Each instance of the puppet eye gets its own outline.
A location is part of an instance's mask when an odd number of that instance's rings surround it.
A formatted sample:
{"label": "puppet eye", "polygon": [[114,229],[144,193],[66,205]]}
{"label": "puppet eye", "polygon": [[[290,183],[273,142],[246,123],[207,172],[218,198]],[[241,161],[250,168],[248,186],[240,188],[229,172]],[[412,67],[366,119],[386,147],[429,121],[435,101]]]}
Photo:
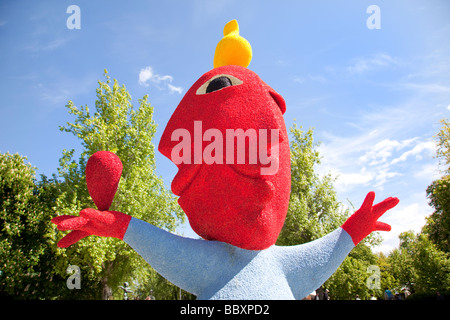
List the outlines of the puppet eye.
{"label": "puppet eye", "polygon": [[210,81],[206,89],[206,93],[208,93],[222,89],[222,88],[227,87],[232,85],[231,81],[228,77],[222,76],[221,76]]}
{"label": "puppet eye", "polygon": [[239,85],[243,83],[243,81],[233,76],[229,75],[221,74],[222,75],[217,75],[213,77],[207,81],[201,86],[200,86],[195,94],[200,95],[205,94],[220,90],[230,86]]}

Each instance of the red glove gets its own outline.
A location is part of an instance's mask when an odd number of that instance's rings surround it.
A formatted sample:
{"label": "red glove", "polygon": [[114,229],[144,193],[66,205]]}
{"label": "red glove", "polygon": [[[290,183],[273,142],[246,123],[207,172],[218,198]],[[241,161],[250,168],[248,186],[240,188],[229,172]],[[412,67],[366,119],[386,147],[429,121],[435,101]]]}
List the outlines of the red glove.
{"label": "red glove", "polygon": [[57,225],[58,229],[62,231],[73,230],[58,242],[58,246],[64,248],[69,246],[87,236],[94,235],[117,238],[122,239],[127,229],[131,216],[115,211],[108,211],[117,190],[122,170],[122,164],[119,158],[114,153],[107,151],[98,151],[89,158],[86,167],[86,181],[88,190],[94,202],[99,210],[93,209],[85,209],[80,212],[80,216],[75,216],[65,215],[56,217],[50,221]]}
{"label": "red glove", "polygon": [[385,223],[377,221],[386,211],[396,206],[399,202],[398,198],[391,197],[373,206],[373,202],[375,198],[375,192],[369,192],[364,201],[360,209],[355,212],[352,216],[351,215],[341,227],[350,235],[355,246],[363,239],[373,231],[391,231],[391,226]]}
{"label": "red glove", "polygon": [[107,237],[114,237],[122,240],[132,216],[116,211],[101,211],[89,208],[81,211],[79,216],[64,215],[53,218],[51,221],[56,224],[60,231],[73,230],[58,242],[58,247],[65,248],[87,236],[92,235]]}

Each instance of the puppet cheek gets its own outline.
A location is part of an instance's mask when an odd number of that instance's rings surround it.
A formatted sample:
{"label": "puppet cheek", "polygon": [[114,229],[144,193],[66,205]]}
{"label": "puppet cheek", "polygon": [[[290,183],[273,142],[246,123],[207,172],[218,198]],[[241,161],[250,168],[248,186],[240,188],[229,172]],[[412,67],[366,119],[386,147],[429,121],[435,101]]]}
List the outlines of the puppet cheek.
{"label": "puppet cheek", "polygon": [[237,173],[228,166],[212,164],[214,165],[203,165],[198,174],[194,180],[179,199],[179,204],[187,215],[192,229],[199,235],[208,240],[216,240],[226,242],[236,246],[248,248],[249,244],[261,238],[266,238],[266,233],[261,230],[261,225],[267,224],[262,215],[267,205],[271,202],[275,191],[271,182],[244,176]]}

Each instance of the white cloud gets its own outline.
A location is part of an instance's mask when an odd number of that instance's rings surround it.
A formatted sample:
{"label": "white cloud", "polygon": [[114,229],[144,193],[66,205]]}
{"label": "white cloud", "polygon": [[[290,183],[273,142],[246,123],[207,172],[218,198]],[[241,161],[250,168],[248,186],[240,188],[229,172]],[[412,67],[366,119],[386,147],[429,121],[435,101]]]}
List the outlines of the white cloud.
{"label": "white cloud", "polygon": [[[412,174],[416,175],[416,172],[409,172],[410,167],[397,167],[397,165],[409,161],[415,162],[419,161],[432,159],[432,156],[435,151],[435,144],[431,141],[425,141],[417,137],[407,139],[399,140],[387,138],[377,142],[380,138],[377,132],[373,130],[372,134],[358,136],[345,138],[328,135],[329,140],[327,144],[322,144],[319,148],[320,154],[323,156],[322,163],[318,169],[319,173],[325,173],[329,172],[337,176],[336,187],[342,191],[347,191],[358,186],[371,186],[383,190],[384,185],[394,178],[402,176]],[[427,171],[431,171],[431,167],[427,167]]]}
{"label": "white cloud", "polygon": [[174,86],[169,83],[168,86],[170,93],[176,93],[181,94],[183,92],[183,88]]}
{"label": "white cloud", "polygon": [[169,81],[170,83],[173,79],[173,77],[169,75],[163,75],[163,76],[154,73],[152,67],[148,66],[140,70],[139,77],[139,84],[145,86],[149,86],[148,80],[156,84],[160,84],[162,82]]}
{"label": "white cloud", "polygon": [[450,91],[450,86],[443,85],[435,83],[417,83],[407,82],[403,84],[399,84],[402,86],[406,89],[410,89],[415,91],[419,91],[423,93],[449,93]]}
{"label": "white cloud", "polygon": [[416,156],[416,159],[419,160],[422,158],[423,153],[433,154],[436,150],[436,144],[432,141],[424,141],[417,144],[411,149],[405,152],[399,157],[393,160],[392,160],[391,164],[395,164],[399,162],[403,162],[407,160],[409,156]]}
{"label": "white cloud", "polygon": [[360,172],[354,173],[337,173],[338,177],[337,183],[338,187],[344,187],[356,185],[366,185],[374,179],[374,175],[371,173],[366,171],[366,168],[361,168]]}
{"label": "white cloud", "polygon": [[345,69],[350,74],[360,74],[365,72],[370,71],[391,65],[397,63],[397,61],[389,55],[384,53],[381,53],[370,56],[372,57],[360,57],[353,59],[352,64]]}
{"label": "white cloud", "polygon": [[147,87],[150,85],[150,82],[160,89],[166,87],[172,93],[176,93],[180,94],[183,92],[183,88],[172,85],[173,77],[169,75],[163,75],[155,74],[151,66],[148,66],[140,70],[139,77],[139,85]]}
{"label": "white cloud", "polygon": [[392,228],[391,232],[381,232],[380,234],[384,240],[381,246],[374,248],[374,251],[381,251],[386,253],[398,247],[398,235],[402,232],[410,230],[418,233],[425,222],[425,217],[432,213],[432,209],[428,204],[425,193],[426,187],[434,180],[442,175],[437,165],[437,161],[434,157],[436,150],[436,146],[432,139],[433,131],[427,125],[427,132],[412,130],[420,126],[421,122],[432,123],[431,118],[435,119],[429,111],[425,113],[420,107],[411,103],[405,103],[394,108],[380,108],[375,112],[363,114],[354,121],[359,124],[351,135],[339,135],[321,132],[319,139],[323,142],[318,149],[323,159],[317,170],[318,174],[330,173],[337,178],[335,185],[338,196],[341,201],[348,199],[358,208],[368,191],[372,190],[376,192],[376,203],[389,196],[398,196],[401,204],[389,211],[379,220],[390,224]]}
{"label": "white cloud", "polygon": [[394,171],[390,171],[390,168],[386,167],[387,168],[379,168],[377,173],[376,175],[374,187],[379,189],[380,190],[384,190],[384,185],[393,178],[404,175],[402,173]]}
{"label": "white cloud", "polygon": [[[37,97],[45,102],[48,110],[53,110],[53,108],[63,106],[70,100],[75,100],[77,96],[89,93],[96,84],[97,82],[97,75],[92,73],[79,78],[71,78],[66,75],[57,73],[52,75],[54,81],[40,82],[33,85]],[[35,80],[34,74],[30,74],[22,78],[24,79]]]}
{"label": "white cloud", "polygon": [[348,64],[342,66],[330,65],[324,67],[324,74],[310,74],[299,76],[294,76],[292,79],[293,82],[303,84],[307,82],[314,82],[323,84],[334,81],[341,81],[343,77],[351,77],[364,74],[371,71],[377,71],[392,66],[399,65],[398,60],[385,53],[380,53],[369,56],[357,57],[350,60]]}
{"label": "white cloud", "polygon": [[428,163],[424,165],[418,170],[413,174],[414,178],[419,179],[426,179],[430,181],[433,181],[438,179],[442,176],[442,172],[439,168],[437,161],[435,162],[437,163]]}
{"label": "white cloud", "polygon": [[388,158],[392,156],[393,151],[403,148],[406,145],[410,144],[414,139],[411,139],[400,142],[396,140],[392,140],[388,138],[381,141],[377,143],[367,151],[364,155],[358,159],[364,163],[365,163],[370,161],[369,165],[375,165],[386,162]]}
{"label": "white cloud", "polygon": [[390,232],[382,232],[383,242],[381,246],[377,247],[375,251],[380,251],[386,253],[398,247],[399,241],[398,236],[400,233],[412,230],[414,232],[418,234],[426,222],[426,217],[432,213],[432,208],[426,204],[426,199],[424,199],[424,195],[415,195],[416,202],[405,204],[400,201],[399,205],[386,213],[380,220],[389,224],[392,228]]}
{"label": "white cloud", "polygon": [[139,84],[143,86],[148,86],[150,85],[146,82],[151,79],[153,75],[152,68],[148,66],[140,71],[139,76]]}
{"label": "white cloud", "polygon": [[23,50],[25,50],[33,52],[37,52],[52,51],[58,49],[62,47],[71,40],[72,37],[68,36],[64,36],[66,37],[57,37],[48,42],[41,41],[37,38],[23,46],[22,47]]}

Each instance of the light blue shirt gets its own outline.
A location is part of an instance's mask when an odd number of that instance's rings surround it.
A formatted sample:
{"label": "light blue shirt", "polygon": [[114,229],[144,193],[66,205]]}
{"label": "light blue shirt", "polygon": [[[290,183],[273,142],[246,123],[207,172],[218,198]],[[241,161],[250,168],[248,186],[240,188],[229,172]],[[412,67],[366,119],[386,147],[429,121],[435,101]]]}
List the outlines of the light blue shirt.
{"label": "light blue shirt", "polygon": [[151,265],[155,270],[172,283],[197,296],[198,300],[211,299],[234,300],[268,300],[272,299],[279,300],[301,299],[321,286],[336,270],[354,246],[351,238],[346,231],[340,228],[319,239],[305,244],[293,246],[278,246],[274,245],[264,250],[248,250],[239,248],[223,242],[187,238],[173,234],[136,218],[132,218],[123,239],[127,243]]}

